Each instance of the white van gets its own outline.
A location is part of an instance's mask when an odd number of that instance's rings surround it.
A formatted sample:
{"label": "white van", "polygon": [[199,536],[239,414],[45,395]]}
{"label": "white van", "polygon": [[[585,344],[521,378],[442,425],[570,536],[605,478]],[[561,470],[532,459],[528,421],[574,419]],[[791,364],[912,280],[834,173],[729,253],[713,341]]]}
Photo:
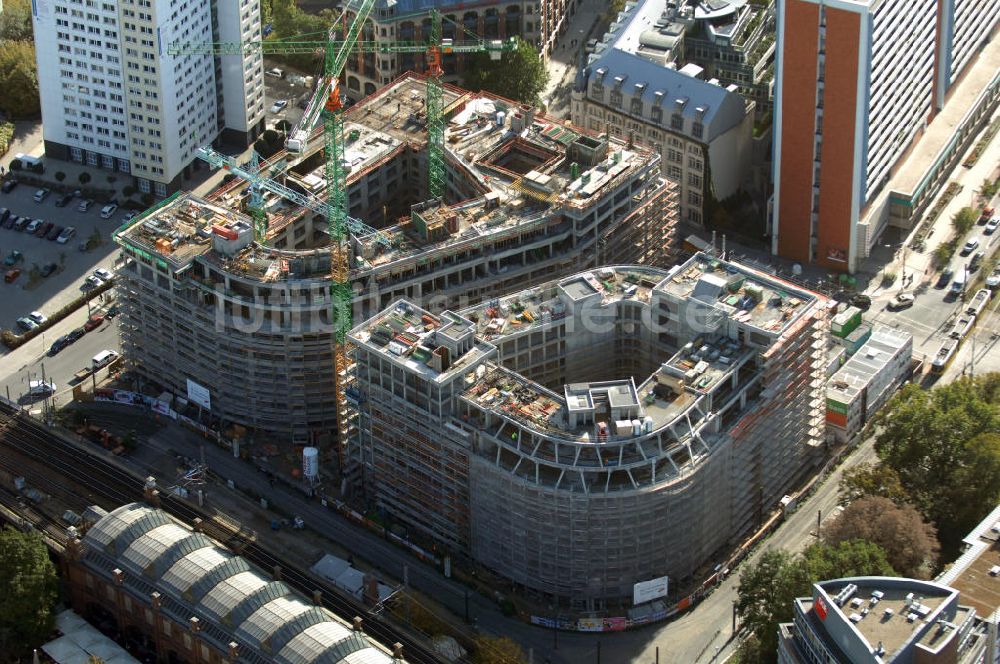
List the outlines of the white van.
{"label": "white van", "polygon": [[54,393],[56,390],[56,385],[52,382],[47,382],[39,380],[33,380],[29,382],[29,395],[34,396],[47,396]]}
{"label": "white van", "polygon": [[93,357],[92,361],[93,367],[95,371],[109,364],[116,359],[119,355],[116,351],[110,350],[104,350]]}
{"label": "white van", "polygon": [[39,158],[30,155],[26,155],[22,153],[15,154],[15,159],[19,160],[25,169],[29,169],[37,167],[41,165],[43,161]]}
{"label": "white van", "polygon": [[965,290],[966,282],[966,273],[964,269],[960,269],[955,272],[950,290],[954,294],[960,294]]}

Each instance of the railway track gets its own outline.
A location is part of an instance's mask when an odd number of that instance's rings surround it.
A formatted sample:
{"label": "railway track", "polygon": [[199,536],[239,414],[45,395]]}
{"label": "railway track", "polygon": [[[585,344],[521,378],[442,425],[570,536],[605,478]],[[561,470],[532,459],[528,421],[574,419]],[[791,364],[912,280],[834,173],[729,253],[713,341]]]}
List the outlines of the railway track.
{"label": "railway track", "polygon": [[[89,450],[21,412],[17,407],[0,400],[0,447],[9,453],[0,455],[0,468],[14,476],[23,476],[34,487],[58,498],[72,509],[82,510],[90,504],[112,509],[127,503],[144,500],[144,479],[115,460],[103,458],[97,449]],[[242,556],[266,573],[280,565],[282,581],[311,599],[315,590],[321,591],[322,605],[349,622],[355,616],[363,616],[365,633],[387,647],[399,641],[404,647],[404,658],[413,664],[442,664],[442,660],[416,640],[381,617],[369,614],[366,606],[273,554],[247,535],[247,531],[228,519],[222,519],[173,495],[161,493],[161,508],[189,525],[199,517],[205,534],[231,549],[238,550]],[[90,494],[82,495],[52,475],[63,476]],[[29,460],[30,464],[18,464],[16,457]]]}

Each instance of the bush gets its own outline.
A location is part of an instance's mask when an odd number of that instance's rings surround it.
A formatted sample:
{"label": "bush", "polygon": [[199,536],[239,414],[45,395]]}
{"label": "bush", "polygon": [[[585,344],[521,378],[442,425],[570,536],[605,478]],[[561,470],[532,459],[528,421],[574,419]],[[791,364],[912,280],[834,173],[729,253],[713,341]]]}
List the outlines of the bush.
{"label": "bush", "polygon": [[57,181],[61,183],[65,180],[66,176],[65,172],[59,171],[54,174],[54,176]]}
{"label": "bush", "polygon": [[15,158],[11,162],[9,167],[11,171],[20,171],[22,168],[22,164],[20,160]]}
{"label": "bush", "polygon": [[13,139],[14,129],[14,124],[7,122],[0,122],[0,155],[5,154],[8,150]]}
{"label": "bush", "polygon": [[142,194],[141,199],[144,205],[147,207],[151,206],[155,200],[153,195],[149,192]]}
{"label": "bush", "polygon": [[122,191],[123,196],[127,198],[130,197],[136,193],[136,188],[131,185],[126,185]]}
{"label": "bush", "polygon": [[88,172],[84,171],[79,174],[78,180],[81,185],[86,185],[92,180],[91,176]]}
{"label": "bush", "polygon": [[885,271],[882,276],[882,286],[885,287],[891,286],[897,279],[897,273],[890,271]]}

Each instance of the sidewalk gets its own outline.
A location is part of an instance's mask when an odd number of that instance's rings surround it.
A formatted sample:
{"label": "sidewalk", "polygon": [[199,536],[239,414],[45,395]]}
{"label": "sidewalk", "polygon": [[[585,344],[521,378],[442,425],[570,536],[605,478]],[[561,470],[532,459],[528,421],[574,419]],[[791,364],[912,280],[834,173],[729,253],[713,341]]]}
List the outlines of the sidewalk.
{"label": "sidewalk", "polygon": [[600,20],[608,6],[598,0],[578,0],[578,5],[574,15],[565,19],[564,28],[556,41],[552,52],[544,63],[549,74],[549,79],[540,96],[546,107],[546,114],[556,118],[568,118],[570,109],[569,102],[569,93],[572,88],[577,71],[582,64],[586,41],[599,35],[592,34],[599,28]]}

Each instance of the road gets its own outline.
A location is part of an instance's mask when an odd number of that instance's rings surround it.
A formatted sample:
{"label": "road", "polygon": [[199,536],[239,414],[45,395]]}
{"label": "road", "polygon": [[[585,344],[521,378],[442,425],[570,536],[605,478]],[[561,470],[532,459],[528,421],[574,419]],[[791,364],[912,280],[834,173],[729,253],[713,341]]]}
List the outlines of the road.
{"label": "road", "polygon": [[[28,390],[28,380],[42,379],[43,367],[46,379],[57,384],[56,404],[61,407],[71,400],[71,388],[69,381],[78,370],[90,365],[94,355],[105,349],[120,351],[120,341],[115,323],[111,321],[106,322],[54,356],[47,355],[53,340],[83,325],[87,319],[87,308],[83,307],[15,351],[0,358],[0,392],[5,396],[9,393],[12,400],[16,401]],[[30,406],[34,409],[41,409],[41,401],[37,401]],[[98,373],[98,379],[106,376],[107,368]],[[96,302],[93,311],[103,310]]]}

